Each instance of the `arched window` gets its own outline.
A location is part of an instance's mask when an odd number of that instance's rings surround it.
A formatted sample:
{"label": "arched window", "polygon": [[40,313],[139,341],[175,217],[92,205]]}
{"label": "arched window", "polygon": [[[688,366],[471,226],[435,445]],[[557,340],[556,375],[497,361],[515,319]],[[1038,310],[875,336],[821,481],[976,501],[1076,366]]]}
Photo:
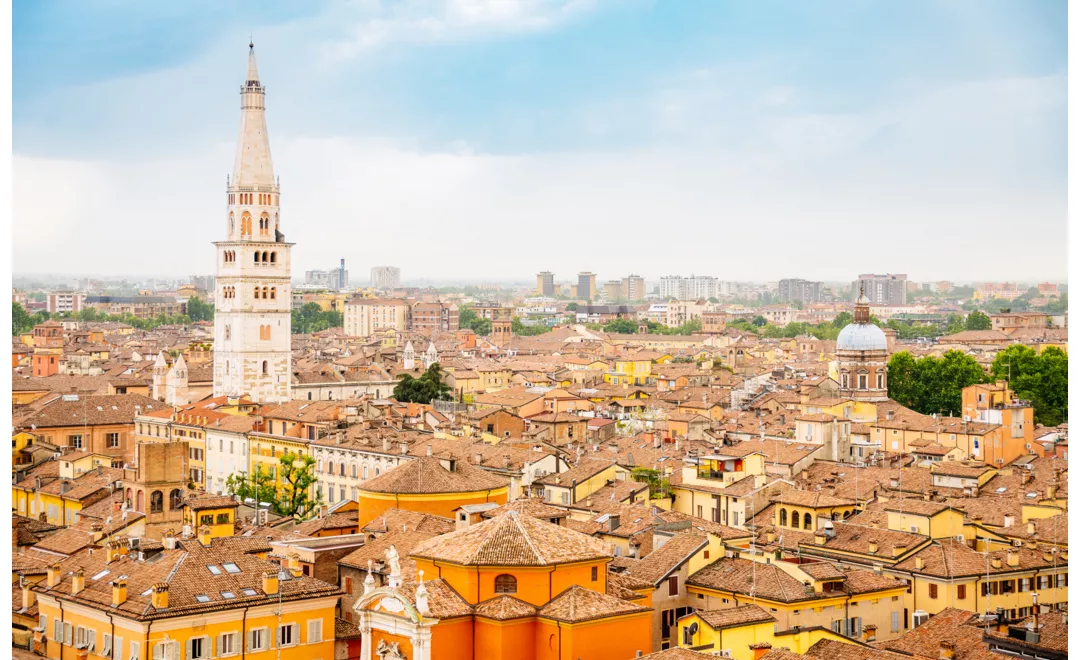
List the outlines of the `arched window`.
{"label": "arched window", "polygon": [[368,479],[369,470],[368,466],[364,465],[362,469],[362,478],[366,480],[367,479]]}
{"label": "arched window", "polygon": [[320,459],[318,460],[317,461],[317,465],[316,472],[318,473],[322,473],[323,468],[323,464],[321,459]]}
{"label": "arched window", "polygon": [[350,465],[351,473],[351,477],[355,479],[356,477],[357,479],[357,465],[354,463]]}
{"label": "arched window", "polygon": [[132,489],[127,487],[125,498],[125,504],[129,509],[133,505],[132,496]]}
{"label": "arched window", "polygon": [[339,475],[343,477],[346,475],[346,466],[344,462],[342,462],[339,466]]}
{"label": "arched window", "polygon": [[841,376],[841,387],[845,389],[849,387],[849,377],[847,373],[843,373]]}
{"label": "arched window", "polygon": [[791,517],[791,527],[798,529],[800,525],[800,519],[799,515],[797,511],[793,511]]}
{"label": "arched window", "polygon": [[788,518],[788,513],[783,507],[780,511],[780,526],[787,526]]}
{"label": "arched window", "polygon": [[866,374],[858,374],[858,382],[859,386],[858,389],[863,390],[867,389],[867,383],[868,379]]}
{"label": "arched window", "polygon": [[812,528],[812,518],[810,513],[805,513],[803,517],[803,527],[808,530]]}
{"label": "arched window", "polygon": [[255,252],[253,256],[254,262],[257,265],[260,261],[260,254],[259,252]]}
{"label": "arched window", "polygon": [[264,360],[262,363],[262,374],[267,376],[268,372],[268,362]]}
{"label": "arched window", "polygon": [[150,502],[150,513],[159,513],[163,511],[164,499],[163,492],[155,490],[151,493]]}
{"label": "arched window", "polygon": [[225,374],[228,375],[230,374],[230,362],[226,360],[225,365]]}
{"label": "arched window", "polygon": [[877,389],[884,389],[884,373],[879,371],[876,377],[876,385]]}
{"label": "arched window", "polygon": [[136,503],[135,510],[140,512],[144,512],[144,493],[141,489],[136,492]]}
{"label": "arched window", "polygon": [[170,510],[178,510],[182,508],[183,504],[183,500],[182,493],[180,489],[173,489],[170,493]]}
{"label": "arched window", "polygon": [[334,463],[332,460],[328,462],[327,466],[327,470],[328,474],[332,475],[334,472]]}
{"label": "arched window", "polygon": [[266,286],[262,287],[262,299],[268,299],[269,289],[270,288]]}
{"label": "arched window", "polygon": [[380,475],[380,469],[379,467],[375,467],[374,472],[374,474],[376,477]]}
{"label": "arched window", "polygon": [[517,582],[515,576],[508,574],[501,574],[496,577],[494,590],[496,594],[515,594],[517,590]]}
{"label": "arched window", "polygon": [[228,217],[228,232],[230,236],[234,233],[235,221],[234,214],[230,213]]}
{"label": "arched window", "polygon": [[270,299],[275,301],[276,297],[276,287],[271,287],[270,292]]}
{"label": "arched window", "polygon": [[270,253],[270,263],[276,263],[276,251]]}

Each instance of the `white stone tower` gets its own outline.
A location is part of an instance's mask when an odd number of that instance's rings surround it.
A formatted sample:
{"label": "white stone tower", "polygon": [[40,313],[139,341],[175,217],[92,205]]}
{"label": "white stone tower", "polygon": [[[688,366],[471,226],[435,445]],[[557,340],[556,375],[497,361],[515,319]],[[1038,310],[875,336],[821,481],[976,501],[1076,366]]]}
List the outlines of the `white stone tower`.
{"label": "white stone tower", "polygon": [[165,403],[172,406],[183,406],[189,403],[188,369],[182,355],[179,355],[165,377]]}
{"label": "white stone tower", "polygon": [[410,340],[408,341],[403,351],[403,368],[410,371],[414,369],[415,365],[415,350]]}
{"label": "white stone tower", "polygon": [[217,270],[214,357],[214,395],[247,395],[257,403],[289,401],[291,373],[291,321],[290,244],[285,242],[279,226],[279,187],[274,175],[265,117],[265,90],[259,80],[253,44],[249,44],[247,75],[241,89],[241,122],[233,175],[227,182],[227,239],[217,243]]}

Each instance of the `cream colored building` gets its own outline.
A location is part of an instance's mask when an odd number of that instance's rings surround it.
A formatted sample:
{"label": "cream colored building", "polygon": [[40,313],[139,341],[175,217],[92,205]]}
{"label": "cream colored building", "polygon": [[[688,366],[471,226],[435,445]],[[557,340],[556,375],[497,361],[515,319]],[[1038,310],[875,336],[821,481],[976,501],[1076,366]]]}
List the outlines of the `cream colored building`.
{"label": "cream colored building", "polygon": [[391,329],[401,332],[408,330],[409,305],[402,299],[373,298],[348,301],[344,307],[344,327],[346,335],[350,337],[368,337],[382,330]]}
{"label": "cream colored building", "polygon": [[285,242],[279,223],[280,190],[274,174],[265,117],[265,90],[259,78],[252,45],[249,50],[247,74],[241,89],[241,122],[234,171],[227,183],[227,238],[217,243],[216,307],[214,345],[214,395],[247,395],[257,403],[282,402],[290,399],[291,365],[291,312],[290,255],[292,244]]}

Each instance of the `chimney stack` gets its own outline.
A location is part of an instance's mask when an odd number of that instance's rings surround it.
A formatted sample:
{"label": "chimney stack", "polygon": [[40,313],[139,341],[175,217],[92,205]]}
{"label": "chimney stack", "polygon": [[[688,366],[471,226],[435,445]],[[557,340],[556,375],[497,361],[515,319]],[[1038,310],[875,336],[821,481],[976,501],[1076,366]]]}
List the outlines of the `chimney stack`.
{"label": "chimney stack", "polygon": [[907,545],[894,545],[892,554],[894,558],[899,557],[907,551]]}
{"label": "chimney stack", "polygon": [[61,580],[61,567],[59,563],[55,563],[47,568],[47,586],[51,588],[57,586]]}
{"label": "chimney stack", "polygon": [[1007,550],[1007,565],[1011,567],[1019,566],[1019,552],[1012,549]]}
{"label": "chimney stack", "polygon": [[112,590],[112,606],[115,607],[119,606],[125,603],[127,599],[127,585],[125,579],[118,579],[111,582]]}
{"label": "chimney stack", "polygon": [[71,591],[71,595],[76,595],[85,589],[85,579],[84,570],[80,567],[72,574]]}
{"label": "chimney stack", "polygon": [[277,571],[264,571],[262,578],[262,589],[265,594],[270,595],[277,595],[279,587],[279,579]]}
{"label": "chimney stack", "polygon": [[20,576],[20,583],[22,595],[22,605],[24,609],[29,609],[36,603],[36,596],[31,587],[31,583]]}
{"label": "chimney stack", "polygon": [[953,660],[955,653],[955,647],[952,641],[941,640],[940,644],[939,657],[940,660]]}
{"label": "chimney stack", "polygon": [[168,583],[161,582],[163,583],[157,583],[152,586],[151,601],[152,607],[159,610],[168,608],[168,599],[169,587]]}

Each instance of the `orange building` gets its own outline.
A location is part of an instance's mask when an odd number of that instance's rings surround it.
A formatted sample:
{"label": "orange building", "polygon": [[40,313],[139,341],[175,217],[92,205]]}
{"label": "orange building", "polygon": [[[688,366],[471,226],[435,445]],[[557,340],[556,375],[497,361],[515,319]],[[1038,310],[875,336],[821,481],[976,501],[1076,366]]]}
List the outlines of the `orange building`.
{"label": "orange building", "polygon": [[47,321],[33,328],[33,343],[32,372],[34,377],[46,377],[58,373],[60,360],[63,355],[64,342],[63,327],[58,321]]}
{"label": "orange building", "polygon": [[609,546],[601,540],[512,510],[485,521],[419,543],[410,555],[417,569],[415,579],[404,580],[394,548],[388,549],[387,562],[391,567],[391,578],[386,587],[377,588],[370,575],[354,608],[363,636],[360,657],[405,657],[415,660],[501,659],[528,660],[574,660],[578,658],[631,658],[652,648],[649,596],[608,583],[607,564],[612,560]]}
{"label": "orange building", "polygon": [[962,410],[965,419],[981,422],[1000,425],[997,442],[985,449],[986,464],[997,465],[1008,464],[1020,456],[1031,453],[1038,447],[1034,442],[1034,432],[1033,409],[1030,402],[1018,399],[1005,380],[992,383],[970,385],[962,390]]}
{"label": "orange building", "polygon": [[390,509],[400,509],[452,518],[454,510],[464,505],[492,502],[504,505],[508,500],[510,480],[460,460],[423,456],[405,463],[379,476],[364,482],[357,495],[359,510],[358,524],[360,528]]}

